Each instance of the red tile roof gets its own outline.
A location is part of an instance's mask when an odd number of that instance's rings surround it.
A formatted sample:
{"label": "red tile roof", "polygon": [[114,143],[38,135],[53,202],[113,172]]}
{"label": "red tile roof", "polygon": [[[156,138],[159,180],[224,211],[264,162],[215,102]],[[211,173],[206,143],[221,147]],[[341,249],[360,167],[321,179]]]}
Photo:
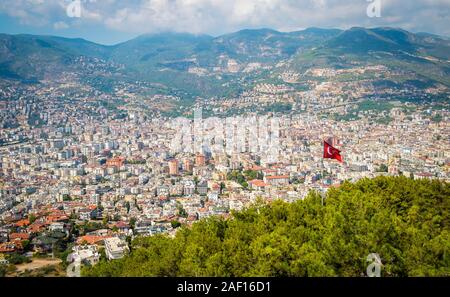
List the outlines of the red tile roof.
{"label": "red tile roof", "polygon": [[278,176],[267,176],[264,178],[269,179],[287,179],[290,177],[287,175],[280,175]]}
{"label": "red tile roof", "polygon": [[14,252],[15,250],[15,245],[10,243],[4,243],[0,244],[0,253],[5,253]]}
{"label": "red tile roof", "polygon": [[115,225],[117,228],[128,228],[130,227],[129,224],[126,223],[122,221],[117,222]]}
{"label": "red tile roof", "polygon": [[28,233],[12,233],[9,236],[11,241],[12,240],[18,239],[22,240],[28,240],[30,238],[30,234]]}
{"label": "red tile roof", "polygon": [[37,223],[36,222],[34,223],[27,228],[28,232],[33,233],[37,233],[41,232],[45,228],[45,224]]}
{"label": "red tile roof", "polygon": [[268,185],[262,180],[255,179],[248,182],[250,183],[250,184],[255,186],[258,187],[264,187]]}
{"label": "red tile roof", "polygon": [[30,223],[31,222],[27,219],[22,219],[24,220],[21,220],[15,223],[15,226],[20,227],[28,226]]}
{"label": "red tile roof", "polygon": [[77,239],[77,243],[80,244],[84,242],[86,242],[89,244],[95,244],[99,243],[105,239],[112,237],[110,236],[104,236],[88,235],[84,235],[86,236],[82,236]]}

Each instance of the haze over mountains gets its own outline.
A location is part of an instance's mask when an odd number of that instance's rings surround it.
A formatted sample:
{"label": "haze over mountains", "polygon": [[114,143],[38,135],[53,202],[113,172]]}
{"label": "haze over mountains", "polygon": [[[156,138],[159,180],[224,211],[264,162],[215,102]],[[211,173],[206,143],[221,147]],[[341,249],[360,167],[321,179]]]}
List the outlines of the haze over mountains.
{"label": "haze over mountains", "polygon": [[300,74],[314,67],[327,67],[338,69],[363,65],[383,65],[393,70],[406,69],[416,74],[412,79],[421,81],[427,85],[440,84],[450,87],[450,42],[447,38],[425,33],[415,34],[401,29],[389,28],[377,28],[369,29],[356,27],[347,30],[311,28],[301,31],[285,33],[269,29],[245,30],[216,37],[205,35],[196,35],[177,33],[165,33],[150,35],[143,35],[129,41],[112,46],[106,46],[90,42],[83,39],[72,39],[50,36],[20,35],[0,34],[0,75],[1,79],[30,81],[51,80],[56,79],[63,73],[70,73],[79,78],[93,77],[131,79],[136,79],[161,84],[167,87],[177,89],[193,96],[223,96],[228,88],[240,91],[243,82],[250,80],[262,80],[275,77],[284,72],[296,72]]}

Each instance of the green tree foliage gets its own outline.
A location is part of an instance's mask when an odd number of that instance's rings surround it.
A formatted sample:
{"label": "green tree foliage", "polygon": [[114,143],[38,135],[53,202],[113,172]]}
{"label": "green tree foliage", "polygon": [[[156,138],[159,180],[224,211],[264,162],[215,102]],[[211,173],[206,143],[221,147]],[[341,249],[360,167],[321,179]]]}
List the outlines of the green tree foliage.
{"label": "green tree foliage", "polygon": [[7,266],[3,264],[0,264],[0,277],[5,277],[7,270]]}
{"label": "green tree foliage", "polygon": [[253,170],[246,170],[245,169],[244,174],[247,179],[247,180],[262,179],[263,177],[263,175],[257,171]]}
{"label": "green tree foliage", "polygon": [[242,187],[247,188],[248,186],[247,180],[243,173],[242,172],[238,170],[233,170],[227,174],[227,178],[228,180],[232,180],[240,184]]}
{"label": "green tree foliage", "polygon": [[28,217],[28,219],[30,223],[31,224],[35,222],[37,218],[36,215],[32,214],[31,213]]}
{"label": "green tree foliage", "polygon": [[93,267],[84,268],[83,274],[87,276],[360,276],[365,274],[367,265],[366,258],[371,253],[378,253],[382,261],[381,276],[450,276],[450,232],[449,228],[450,188],[448,183],[428,180],[414,180],[403,177],[378,177],[374,179],[364,179],[354,183],[345,182],[340,187],[329,190],[322,205],[321,196],[313,191],[302,201],[289,204],[281,201],[266,204],[260,201],[251,207],[239,212],[234,212],[232,220],[213,217],[202,220],[191,227],[181,227],[174,238],[161,235],[137,238],[133,242],[133,252],[125,258],[109,262],[104,261]]}
{"label": "green tree foliage", "polygon": [[57,254],[55,254],[55,256],[62,260],[62,266],[65,270],[70,263],[67,262],[67,259],[68,255],[72,253],[73,251],[72,249],[74,245],[73,243],[66,245],[66,249],[63,251]]}
{"label": "green tree foliage", "polygon": [[181,223],[180,222],[176,220],[172,220],[171,223],[172,228],[177,228],[181,226]]}
{"label": "green tree foliage", "polygon": [[130,227],[134,229],[135,227],[136,222],[136,218],[132,217],[129,222],[130,226]]}
{"label": "green tree foliage", "polygon": [[434,116],[430,119],[434,122],[441,122],[442,120],[442,115],[438,114]]}
{"label": "green tree foliage", "polygon": [[28,258],[28,257],[21,255],[17,253],[13,253],[7,256],[7,260],[8,260],[10,264],[17,264],[28,263],[32,261]]}
{"label": "green tree foliage", "polygon": [[388,166],[385,164],[381,164],[377,170],[375,171],[378,172],[388,172]]}
{"label": "green tree foliage", "polygon": [[74,228],[73,233],[79,236],[80,235],[84,235],[87,233],[95,231],[101,229],[105,228],[106,226],[103,221],[91,221],[87,222],[82,223],[84,224],[78,225],[74,225]]}
{"label": "green tree foliage", "polygon": [[267,106],[264,108],[264,112],[284,113],[290,112],[292,109],[292,105],[293,104],[289,103],[278,102]]}
{"label": "green tree foliage", "polygon": [[186,218],[188,217],[188,213],[187,212],[183,207],[182,205],[178,203],[177,206],[177,214],[181,217]]}
{"label": "green tree foliage", "polygon": [[31,243],[30,240],[23,240],[21,241],[23,248],[24,251],[29,251],[31,247]]}

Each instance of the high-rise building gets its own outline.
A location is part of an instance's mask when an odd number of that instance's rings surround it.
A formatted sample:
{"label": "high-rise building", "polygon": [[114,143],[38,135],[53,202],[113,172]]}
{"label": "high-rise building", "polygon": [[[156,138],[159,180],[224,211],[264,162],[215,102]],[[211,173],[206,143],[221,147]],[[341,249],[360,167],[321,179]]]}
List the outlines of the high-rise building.
{"label": "high-rise building", "polygon": [[179,165],[178,160],[174,159],[173,159],[168,162],[169,168],[169,174],[172,175],[177,175],[179,174],[179,170],[178,169]]}
{"label": "high-rise building", "polygon": [[206,162],[205,157],[203,154],[197,154],[195,160],[195,165],[198,166],[205,166]]}
{"label": "high-rise building", "polygon": [[327,141],[331,146],[335,147],[340,145],[340,142],[338,138],[334,136],[330,137],[327,140]]}
{"label": "high-rise building", "polygon": [[190,159],[185,159],[183,162],[183,170],[186,172],[192,172],[193,166],[193,165]]}

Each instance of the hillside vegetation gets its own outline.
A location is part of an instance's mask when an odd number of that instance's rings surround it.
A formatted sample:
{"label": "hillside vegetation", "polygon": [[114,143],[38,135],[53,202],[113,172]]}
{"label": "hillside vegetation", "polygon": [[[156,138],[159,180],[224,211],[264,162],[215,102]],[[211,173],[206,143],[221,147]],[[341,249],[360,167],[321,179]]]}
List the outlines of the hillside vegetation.
{"label": "hillside vegetation", "polygon": [[323,206],[321,196],[311,192],[304,200],[289,204],[279,201],[269,204],[258,203],[244,211],[233,213],[233,219],[209,218],[194,224],[191,228],[183,227],[173,239],[160,235],[133,240],[133,252],[123,259],[110,262],[102,261],[96,266],[83,268],[84,276],[359,276],[364,275],[368,263],[366,259],[370,253],[378,253],[382,261],[382,276],[450,276],[450,235],[449,224],[450,188],[448,183],[425,180],[414,180],[403,177],[380,177],[373,179],[364,179],[353,184],[346,182],[338,188],[329,190]]}
{"label": "hillside vegetation", "polygon": [[[273,80],[286,71],[291,71],[301,74],[312,68],[348,69],[357,66],[384,65],[393,73],[408,71],[408,80],[419,81],[428,86],[441,85],[450,86],[449,76],[450,72],[449,55],[450,41],[442,37],[432,35],[416,34],[395,28],[353,28],[346,30],[310,28],[305,30],[293,32],[280,32],[269,29],[244,30],[215,37],[180,33],[147,34],[116,45],[108,46],[97,44],[81,39],[72,39],[50,36],[0,34],[0,79],[5,79],[36,83],[43,80],[54,80],[68,74],[74,75],[90,85],[104,91],[103,85],[119,77],[121,81],[143,81],[156,84],[161,84],[174,92],[182,92],[183,98],[236,96],[243,90],[251,90],[251,82],[262,80]],[[375,83],[381,80],[392,81],[392,74],[372,79]],[[253,63],[253,70],[244,72],[248,65]],[[229,70],[230,63],[238,68],[233,70]],[[405,87],[408,85],[395,81]]]}

